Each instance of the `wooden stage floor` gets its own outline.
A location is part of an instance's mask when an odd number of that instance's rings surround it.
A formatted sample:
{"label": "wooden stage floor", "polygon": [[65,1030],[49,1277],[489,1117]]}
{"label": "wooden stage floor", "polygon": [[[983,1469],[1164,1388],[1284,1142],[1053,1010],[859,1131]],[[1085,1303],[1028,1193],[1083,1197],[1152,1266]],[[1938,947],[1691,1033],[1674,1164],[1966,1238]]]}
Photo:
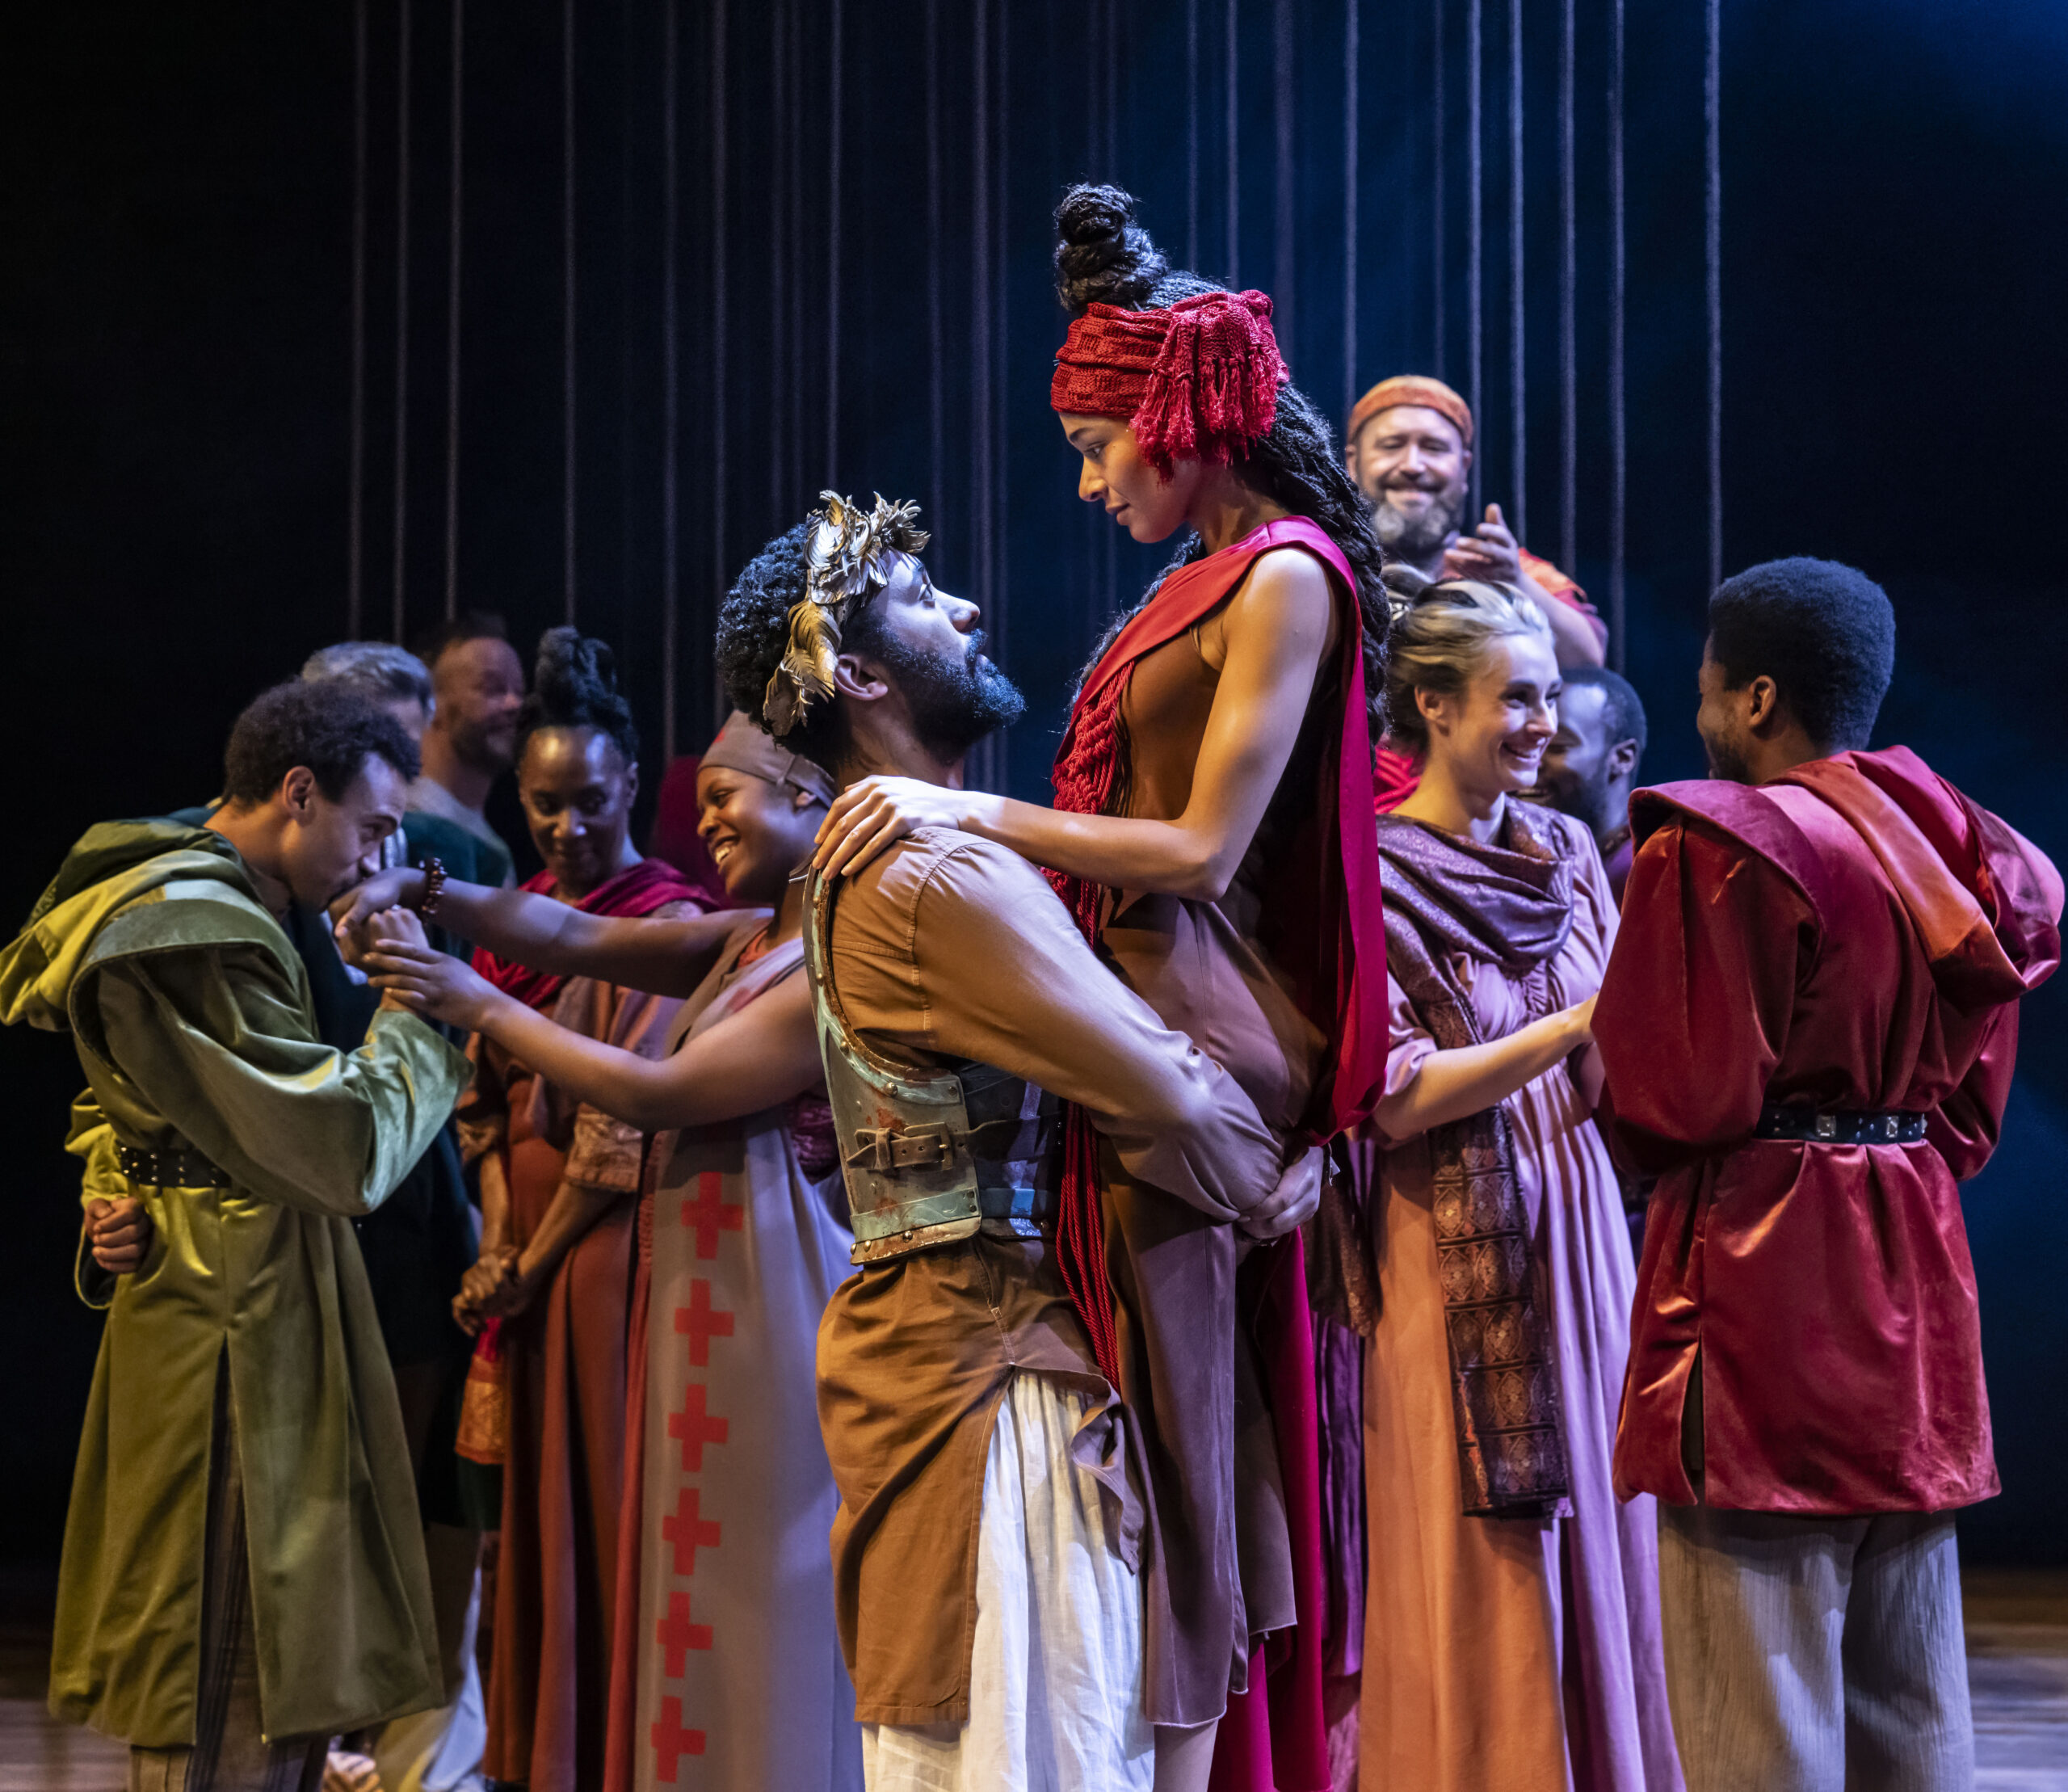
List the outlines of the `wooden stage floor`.
{"label": "wooden stage floor", "polygon": [[[1965,1587],[1969,1669],[1978,1735],[1978,1792],[2068,1792],[2068,1571],[1983,1571],[1969,1574]],[[0,1792],[120,1792],[124,1779],[124,1751],[90,1732],[52,1722],[43,1710],[43,1681],[47,1662],[48,1636],[34,1630],[0,1630]]]}

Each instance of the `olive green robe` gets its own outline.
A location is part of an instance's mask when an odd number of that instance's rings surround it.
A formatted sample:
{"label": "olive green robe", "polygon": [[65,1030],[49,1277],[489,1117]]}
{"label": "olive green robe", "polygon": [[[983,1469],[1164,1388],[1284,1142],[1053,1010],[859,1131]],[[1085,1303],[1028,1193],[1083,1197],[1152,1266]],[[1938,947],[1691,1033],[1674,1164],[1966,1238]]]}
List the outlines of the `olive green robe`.
{"label": "olive green robe", "polygon": [[[74,1108],[71,1149],[85,1159],[86,1195],[138,1193],[156,1228],[140,1272],[113,1281],[81,1253],[81,1293],[108,1310],[78,1457],[61,1567],[50,1694],[51,1710],[145,1748],[182,1748],[194,1741],[208,1465],[217,1364],[226,1357],[247,1523],[263,1728],[271,1738],[335,1732],[431,1706],[443,1697],[432,1604],[400,1409],[351,1221],[385,1199],[446,1119],[469,1072],[464,1058],[414,1016],[377,1013],[360,1049],[343,1054],[319,1041],[304,969],[285,933],[258,900],[240,856],[221,836],[165,821],[95,827],[74,848],[22,934],[0,952],[0,1020],[71,1031],[90,1087]],[[196,1150],[230,1177],[228,1188],[130,1188],[116,1162],[116,1144]]]}

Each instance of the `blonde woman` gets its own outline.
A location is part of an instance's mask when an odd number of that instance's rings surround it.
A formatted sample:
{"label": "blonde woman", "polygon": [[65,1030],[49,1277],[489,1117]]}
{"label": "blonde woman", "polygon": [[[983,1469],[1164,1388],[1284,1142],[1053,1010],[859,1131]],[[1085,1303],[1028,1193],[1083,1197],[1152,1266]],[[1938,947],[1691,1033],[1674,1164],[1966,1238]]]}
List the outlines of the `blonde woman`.
{"label": "blonde woman", "polygon": [[1600,1083],[1590,1021],[1616,919],[1592,836],[1569,818],[1513,800],[1532,785],[1556,725],[1560,682],[1552,634],[1535,602],[1509,587],[1445,581],[1422,591],[1396,622],[1388,678],[1393,731],[1419,761],[1419,787],[1378,828],[1388,944],[1389,1045],[1385,1090],[1372,1124],[1379,1163],[1370,1217],[1381,1314],[1368,1351],[1364,1422],[1371,1563],[1361,1717],[1362,1784],[1529,1792],[1681,1787],[1662,1677],[1654,1516],[1648,1500],[1617,1506],[1609,1466],[1635,1273],[1616,1178],[1591,1117]]}

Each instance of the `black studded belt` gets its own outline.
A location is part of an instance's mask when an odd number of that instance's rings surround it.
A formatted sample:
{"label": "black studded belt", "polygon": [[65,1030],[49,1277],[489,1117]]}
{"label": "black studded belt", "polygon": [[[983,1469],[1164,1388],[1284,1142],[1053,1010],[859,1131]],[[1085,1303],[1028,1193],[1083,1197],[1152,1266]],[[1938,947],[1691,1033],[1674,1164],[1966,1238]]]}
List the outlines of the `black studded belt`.
{"label": "black studded belt", "polygon": [[1821,1110],[1810,1105],[1770,1104],[1763,1108],[1754,1137],[1760,1140],[1843,1145],[1914,1144],[1925,1140],[1927,1116],[1923,1112]]}
{"label": "black studded belt", "polygon": [[231,1186],[231,1177],[200,1154],[181,1146],[154,1150],[118,1145],[119,1163],[124,1176],[133,1186],[155,1188],[226,1188]]}

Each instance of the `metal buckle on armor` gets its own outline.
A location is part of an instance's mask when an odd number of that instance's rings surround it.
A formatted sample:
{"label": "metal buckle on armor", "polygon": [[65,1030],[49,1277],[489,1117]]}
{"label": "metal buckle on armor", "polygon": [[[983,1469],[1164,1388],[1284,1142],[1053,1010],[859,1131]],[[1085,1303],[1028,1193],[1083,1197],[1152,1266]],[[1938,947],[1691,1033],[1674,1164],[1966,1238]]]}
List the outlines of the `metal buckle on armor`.
{"label": "metal buckle on armor", "polygon": [[955,1155],[955,1132],[944,1124],[934,1124],[909,1127],[857,1128],[855,1133],[855,1146],[843,1158],[846,1166],[881,1174],[893,1174],[912,1169],[931,1169],[949,1164]]}

